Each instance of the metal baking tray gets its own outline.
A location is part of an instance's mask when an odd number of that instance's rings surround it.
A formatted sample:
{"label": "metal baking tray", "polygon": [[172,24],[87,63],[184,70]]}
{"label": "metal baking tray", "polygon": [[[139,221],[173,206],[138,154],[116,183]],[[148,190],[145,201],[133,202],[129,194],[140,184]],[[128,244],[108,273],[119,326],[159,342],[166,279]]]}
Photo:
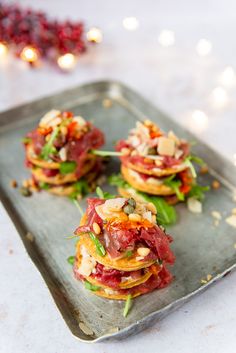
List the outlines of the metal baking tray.
{"label": "metal baking tray", "polygon": [[[204,159],[210,166],[210,174],[201,177],[202,184],[209,185],[216,176],[221,182],[221,189],[209,191],[203,205],[204,210],[202,214],[191,214],[184,204],[177,206],[178,224],[168,229],[174,239],[172,248],[176,256],[176,262],[172,269],[175,279],[169,287],[140,297],[134,300],[134,305],[127,318],[122,317],[124,302],[113,301],[97,297],[84,288],[82,284],[74,279],[71,266],[67,262],[67,257],[74,254],[76,240],[66,240],[67,236],[72,235],[81,218],[76,208],[68,199],[50,195],[45,192],[37,193],[28,198],[21,196],[18,190],[10,187],[10,181],[15,178],[19,183],[30,174],[24,166],[24,151],[20,141],[23,135],[34,127],[43,114],[53,108],[70,110],[92,121],[106,133],[106,149],[112,149],[115,140],[125,137],[137,119],[149,118],[154,120],[165,130],[172,129],[179,135],[192,141],[197,139],[161,112],[152,104],[130,89],[118,82],[95,82],[60,93],[7,111],[0,114],[0,191],[1,199],[16,227],[29,255],[42,275],[56,304],[72,333],[82,341],[95,342],[107,339],[119,339],[140,331],[159,320],[194,296],[200,293],[236,266],[236,251],[234,247],[236,240],[236,230],[227,224],[224,219],[235,205],[232,199],[232,194],[235,189],[235,166],[200,141],[194,148],[194,152]],[[211,213],[214,209],[222,213],[223,217],[218,227],[214,226]],[[119,160],[113,159],[107,167],[107,175],[119,170]],[[203,285],[200,281],[211,274],[213,279]],[[115,190],[105,185],[104,189],[115,192]],[[81,206],[86,208],[86,199]]]}

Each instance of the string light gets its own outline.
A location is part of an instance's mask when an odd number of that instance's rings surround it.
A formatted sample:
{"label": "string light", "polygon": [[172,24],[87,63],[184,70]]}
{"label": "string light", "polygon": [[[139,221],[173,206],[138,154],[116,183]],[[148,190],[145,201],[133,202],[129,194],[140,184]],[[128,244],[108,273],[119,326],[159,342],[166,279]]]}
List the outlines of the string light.
{"label": "string light", "polygon": [[7,46],[3,43],[0,42],[0,57],[2,57],[6,56],[6,55],[8,51],[8,50]]}
{"label": "string light", "polygon": [[32,47],[28,46],[24,47],[20,55],[21,59],[27,62],[32,63],[36,62],[38,59],[38,54],[36,49]]}
{"label": "string light", "polygon": [[233,86],[236,82],[236,77],[234,69],[231,67],[229,66],[224,69],[224,71],[220,74],[219,78],[219,82],[224,85],[228,87],[229,87]]}
{"label": "string light", "polygon": [[125,29],[130,31],[134,31],[138,28],[139,24],[139,23],[136,17],[127,17],[123,19],[123,25]]}
{"label": "string light", "polygon": [[217,108],[221,108],[225,106],[228,102],[228,99],[229,101],[228,95],[225,89],[221,87],[216,87],[212,92],[210,96],[210,99],[213,105]]}
{"label": "string light", "polygon": [[209,119],[207,115],[203,111],[199,110],[194,110],[192,113],[190,120],[188,122],[189,127],[192,131],[196,133],[200,133],[206,130],[208,126]]}
{"label": "string light", "polygon": [[103,38],[102,32],[99,28],[95,27],[91,27],[93,28],[90,28],[86,35],[88,41],[94,43],[101,43]]}
{"label": "string light", "polygon": [[162,46],[167,47],[174,45],[175,41],[175,33],[173,31],[169,30],[162,30],[159,35],[158,40],[159,42]]}
{"label": "string light", "polygon": [[197,52],[199,56],[206,56],[210,53],[212,49],[212,45],[210,41],[206,39],[200,39],[197,44],[196,49]]}
{"label": "string light", "polygon": [[74,68],[76,64],[77,61],[75,56],[73,54],[69,53],[63,55],[59,57],[58,56],[57,62],[59,67],[64,70],[68,70],[68,71]]}

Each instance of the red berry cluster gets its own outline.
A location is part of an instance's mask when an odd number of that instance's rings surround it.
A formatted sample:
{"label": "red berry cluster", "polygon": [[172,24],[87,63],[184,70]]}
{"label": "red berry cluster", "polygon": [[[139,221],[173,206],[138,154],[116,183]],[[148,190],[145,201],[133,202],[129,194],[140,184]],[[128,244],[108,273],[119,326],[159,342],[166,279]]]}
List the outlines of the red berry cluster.
{"label": "red berry cluster", "polygon": [[16,5],[0,4],[0,41],[4,42],[12,47],[18,57],[25,46],[31,46],[35,48],[41,57],[50,60],[55,60],[58,56],[69,52],[75,55],[83,53],[86,49],[86,45],[84,39],[84,28],[83,23],[79,22],[72,23],[71,21],[58,22],[57,20],[49,20],[44,12],[34,11],[30,9],[23,9]]}

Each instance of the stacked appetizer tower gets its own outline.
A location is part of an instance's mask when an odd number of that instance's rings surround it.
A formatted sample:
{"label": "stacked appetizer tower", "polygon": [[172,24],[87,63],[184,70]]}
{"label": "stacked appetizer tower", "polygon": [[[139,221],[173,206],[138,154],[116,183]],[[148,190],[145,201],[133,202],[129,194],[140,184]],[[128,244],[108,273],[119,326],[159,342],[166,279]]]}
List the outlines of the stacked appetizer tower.
{"label": "stacked appetizer tower", "polygon": [[128,183],[119,189],[119,193],[123,196],[134,196],[137,191],[145,193],[149,195],[155,195],[163,197],[169,204],[174,204],[185,199],[185,195],[189,194],[195,182],[196,173],[190,161],[191,157],[189,144],[184,140],[179,138],[171,131],[166,135],[158,126],[149,120],[142,122],[137,122],[135,128],[131,130],[127,139],[118,141],[116,146],[116,150],[121,153],[121,173],[124,180]]}
{"label": "stacked appetizer tower", "polygon": [[101,147],[104,143],[104,135],[100,130],[79,116],[75,116],[70,112],[62,112],[58,110],[51,110],[41,119],[37,128],[27,134],[23,141],[25,146],[26,154],[26,165],[31,170],[32,176],[31,182],[37,189],[45,189],[49,192],[59,195],[72,196],[80,196],[96,178],[100,172],[102,167],[101,158],[92,154],[91,150]]}
{"label": "stacked appetizer tower", "polygon": [[76,278],[84,282],[86,288],[94,292],[94,294],[111,299],[126,300],[130,297],[135,297],[150,292],[155,289],[162,288],[168,285],[172,281],[172,276],[167,268],[166,264],[173,264],[175,259],[169,245],[172,240],[170,236],[166,234],[163,228],[156,223],[156,210],[153,204],[136,202],[133,198],[123,198],[118,197],[108,200],[96,198],[88,199],[88,206],[85,214],[82,219],[81,224],[74,233],[79,237],[74,265],[74,273]]}

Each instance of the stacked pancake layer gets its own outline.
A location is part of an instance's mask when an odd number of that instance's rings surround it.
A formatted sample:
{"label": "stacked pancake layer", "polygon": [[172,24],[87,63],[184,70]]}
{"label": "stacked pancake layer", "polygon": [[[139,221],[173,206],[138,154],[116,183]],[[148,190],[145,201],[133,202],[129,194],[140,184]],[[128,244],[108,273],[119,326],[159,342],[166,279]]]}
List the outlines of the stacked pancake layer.
{"label": "stacked pancake layer", "polygon": [[26,153],[26,166],[31,169],[32,177],[32,183],[39,189],[44,189],[52,193],[63,196],[78,195],[82,194],[85,186],[91,185],[101,171],[102,164],[100,158],[90,154],[91,150],[101,147],[104,143],[104,137],[102,132],[90,123],[85,121],[81,116],[75,116],[69,112],[61,112],[57,110],[52,110],[41,119],[38,127],[26,135],[24,141]]}
{"label": "stacked pancake layer", "polygon": [[174,263],[174,256],[170,249],[169,245],[171,238],[167,235],[163,229],[156,224],[155,207],[151,204],[136,202],[134,199],[120,198],[106,200],[102,199],[88,199],[88,208],[79,228],[75,232],[79,237],[76,250],[76,259],[74,265],[74,271],[75,277],[85,283],[85,287],[91,290],[94,294],[111,299],[126,300],[129,294],[134,297],[150,292],[155,289],[162,288],[171,282],[172,276],[165,265]]}
{"label": "stacked pancake layer", "polygon": [[[136,122],[136,128],[131,130],[127,139],[119,141],[116,147],[116,151],[124,153],[121,159],[121,172],[124,179],[130,186],[136,190],[152,195],[164,196],[170,202],[176,202],[184,199],[184,195],[190,191],[194,181],[194,179],[189,169],[189,165],[186,161],[189,154],[189,146],[186,141],[180,139],[171,131],[166,135],[160,130],[158,126],[148,120],[142,122]],[[128,191],[121,188],[120,191],[122,195],[127,195]]]}

